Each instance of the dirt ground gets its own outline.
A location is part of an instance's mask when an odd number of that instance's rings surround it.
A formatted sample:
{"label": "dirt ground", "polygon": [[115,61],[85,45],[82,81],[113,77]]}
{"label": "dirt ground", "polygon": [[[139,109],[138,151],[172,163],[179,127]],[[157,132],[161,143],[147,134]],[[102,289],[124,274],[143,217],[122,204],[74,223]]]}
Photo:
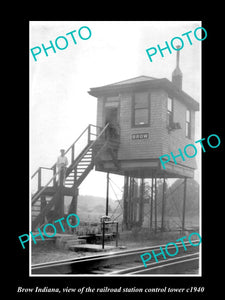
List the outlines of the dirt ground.
{"label": "dirt ground", "polygon": [[[77,252],[69,250],[58,248],[53,241],[42,241],[38,242],[35,246],[32,247],[31,258],[31,264],[33,265],[41,263],[50,262],[75,258],[91,255],[98,255],[103,253],[101,252],[87,252],[79,251]],[[151,246],[156,245],[161,245],[166,244],[170,242],[175,242],[179,237],[188,236],[188,233],[183,233],[179,232],[158,234],[154,236],[149,236],[147,237],[139,234],[133,233],[129,233],[123,232],[125,233],[120,234],[120,238],[118,243],[118,247],[112,251],[120,251]],[[115,246],[115,241],[106,243],[106,245]]]}

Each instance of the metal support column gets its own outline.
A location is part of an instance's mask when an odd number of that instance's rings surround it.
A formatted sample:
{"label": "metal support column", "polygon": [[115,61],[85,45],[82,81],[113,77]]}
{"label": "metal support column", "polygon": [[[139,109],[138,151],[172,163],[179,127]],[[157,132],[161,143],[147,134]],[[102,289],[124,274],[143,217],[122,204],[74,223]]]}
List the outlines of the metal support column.
{"label": "metal support column", "polygon": [[103,218],[102,227],[102,249],[104,249],[105,239],[105,221]]}
{"label": "metal support column", "polygon": [[131,229],[133,221],[133,213],[134,197],[134,178],[132,177],[130,177],[129,195],[129,218],[128,225],[129,229]]}
{"label": "metal support column", "polygon": [[144,178],[141,178],[140,191],[140,195],[139,210],[139,223],[141,227],[143,222],[143,217],[144,201]]}
{"label": "metal support column", "polygon": [[185,218],[186,202],[186,195],[187,183],[187,179],[185,176],[184,183],[184,193],[183,204],[183,208],[182,223],[182,231],[186,230],[185,229]]}
{"label": "metal support column", "polygon": [[157,233],[157,177],[155,177],[155,233]]}
{"label": "metal support column", "polygon": [[128,190],[129,182],[129,178],[130,177],[126,176],[124,178],[124,184],[123,201],[123,223],[125,227],[126,230],[128,226]]}
{"label": "metal support column", "polygon": [[108,216],[108,212],[109,198],[109,173],[107,173],[107,177],[106,192],[106,216]]}
{"label": "metal support column", "polygon": [[153,177],[152,175],[151,186],[151,191],[150,206],[150,232],[152,231],[153,219]]}
{"label": "metal support column", "polygon": [[165,193],[166,185],[165,176],[163,179],[163,184],[162,199],[162,211],[161,226],[161,230],[163,233],[164,229],[164,220],[165,204]]}

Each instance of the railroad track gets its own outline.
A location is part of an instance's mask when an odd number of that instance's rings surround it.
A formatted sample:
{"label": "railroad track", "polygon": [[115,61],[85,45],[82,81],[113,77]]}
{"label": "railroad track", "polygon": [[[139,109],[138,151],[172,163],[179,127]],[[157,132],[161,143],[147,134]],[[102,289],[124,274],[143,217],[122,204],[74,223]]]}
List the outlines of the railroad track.
{"label": "railroad track", "polygon": [[[155,261],[154,257],[147,263],[147,267],[145,268],[140,256],[140,255],[154,250],[155,254],[160,252],[160,246],[164,249],[166,245],[157,245],[153,246],[111,253],[105,253],[101,255],[89,256],[73,259],[39,264],[31,266],[31,275],[38,274],[65,274],[103,276],[133,275],[152,274],[182,274],[186,272],[191,268],[197,269],[199,266],[199,246],[192,246],[187,242],[183,242],[188,250],[185,251],[182,243],[177,243],[179,250],[178,254],[172,257],[166,256],[168,259],[164,259],[162,255],[157,256],[158,262]],[[167,249],[172,251],[173,247],[167,247]]]}

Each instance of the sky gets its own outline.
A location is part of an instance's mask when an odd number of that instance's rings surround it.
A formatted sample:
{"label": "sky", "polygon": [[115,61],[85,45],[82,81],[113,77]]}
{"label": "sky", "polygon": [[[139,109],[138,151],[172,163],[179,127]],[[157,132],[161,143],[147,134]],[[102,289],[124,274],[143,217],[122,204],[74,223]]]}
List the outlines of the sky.
{"label": "sky", "polygon": [[[176,63],[176,51],[172,50],[172,55],[166,50],[163,57],[158,53],[152,57],[153,61],[151,63],[146,53],[146,49],[159,45],[164,49],[166,40],[169,44],[172,38],[181,36],[185,32],[191,31],[192,46],[183,36],[184,46],[180,53],[180,68],[183,74],[183,90],[201,104],[201,46],[201,42],[194,38],[193,33],[194,29],[202,25],[200,21],[30,21],[29,27],[30,41],[29,49],[30,61],[30,170],[32,175],[38,167],[50,167],[55,163],[61,148],[67,149],[86,127],[90,124],[96,124],[97,99],[88,94],[89,88],[101,86],[143,75],[159,78],[166,78],[170,80]],[[104,197],[106,192],[106,173],[91,171],[80,187],[80,194],[85,195],[89,194]],[[36,62],[31,53],[30,48],[39,47],[43,44],[46,48],[50,46],[50,41],[54,42],[58,36],[67,37],[68,47],[63,51],[55,47],[56,53],[49,49],[47,57],[43,50],[37,57]],[[78,31],[83,25],[91,29],[91,37],[86,40],[79,38]],[[201,138],[200,124],[201,120],[200,113],[196,113],[196,129],[195,140]],[[123,177],[110,175],[112,179],[121,189],[123,184]],[[75,45],[71,36],[65,34],[75,30],[74,36],[76,40]],[[81,34],[84,38],[89,36],[87,30],[82,29]],[[58,46],[64,48],[63,38],[58,40]],[[200,163],[200,154],[196,156],[198,167]],[[196,179],[198,180],[198,171],[196,171]]]}

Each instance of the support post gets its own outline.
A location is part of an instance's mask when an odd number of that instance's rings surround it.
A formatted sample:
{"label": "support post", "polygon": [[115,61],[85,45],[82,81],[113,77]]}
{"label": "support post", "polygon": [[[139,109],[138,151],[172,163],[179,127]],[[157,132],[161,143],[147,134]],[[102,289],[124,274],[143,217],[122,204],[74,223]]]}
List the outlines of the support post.
{"label": "support post", "polygon": [[[41,204],[41,208],[40,206],[41,210],[40,211],[42,212],[46,206],[47,205],[46,200],[46,196],[43,196],[43,194],[40,198]],[[45,215],[43,215],[41,222],[43,224],[45,220]]]}
{"label": "support post", "polygon": [[38,171],[38,190],[42,189],[41,188],[41,180],[42,182],[41,177],[41,168],[39,168]]}
{"label": "support post", "polygon": [[53,181],[53,185],[56,189],[57,184],[57,180],[56,176],[57,178],[56,174],[57,170],[56,169],[56,163],[53,167],[53,175],[54,177]]}
{"label": "support post", "polygon": [[60,179],[59,194],[59,216],[63,216],[64,214],[64,192],[63,194],[64,186],[64,171],[65,170],[61,169]]}
{"label": "support post", "polygon": [[132,220],[133,224],[136,224],[136,222],[139,222],[139,217],[140,219],[139,213],[140,215],[140,200],[138,196],[139,191],[140,187],[138,184],[138,181],[133,178],[133,182],[132,197]]}
{"label": "support post", "polygon": [[143,216],[144,200],[144,178],[141,178],[140,193],[139,211],[139,222],[140,226],[142,226],[143,220]]}
{"label": "support post", "polygon": [[157,179],[155,176],[155,233],[157,233]]}
{"label": "support post", "polygon": [[64,214],[64,181],[63,170],[61,170],[59,176],[58,188],[57,186],[58,193],[57,198],[55,206],[55,215],[59,217],[62,217]]}
{"label": "support post", "polygon": [[119,236],[118,231],[118,222],[116,222],[116,247],[118,247],[118,240]]}
{"label": "support post", "polygon": [[165,191],[166,185],[165,176],[163,179],[163,185],[162,200],[162,213],[161,226],[161,230],[163,233],[164,229],[164,220],[165,204]]}
{"label": "support post", "polygon": [[90,126],[92,125],[88,125],[88,131],[87,135],[88,133],[87,143],[89,144],[91,139],[90,136],[91,131],[91,127]]}
{"label": "support post", "polygon": [[184,193],[183,204],[183,208],[182,223],[182,231],[186,230],[185,229],[185,218],[186,202],[186,195],[187,183],[187,179],[185,176],[184,183]]}
{"label": "support post", "polygon": [[70,213],[75,213],[76,215],[77,211],[77,202],[79,201],[77,201],[79,193],[79,189],[76,187],[74,187],[74,194],[70,205],[69,212]]}
{"label": "support post", "polygon": [[152,175],[151,186],[151,192],[150,207],[150,232],[152,231],[153,215],[153,177]]}
{"label": "support post", "polygon": [[102,249],[104,249],[105,235],[105,221],[103,218],[102,229]]}
{"label": "support post", "polygon": [[108,211],[109,197],[109,173],[107,173],[107,177],[106,192],[106,216],[108,216]]}
{"label": "support post", "polygon": [[71,154],[71,163],[75,162],[74,161],[75,149],[75,144],[72,145]]}
{"label": "support post", "polygon": [[125,226],[125,229],[127,229],[128,225],[128,194],[129,178],[130,177],[126,176],[124,178],[124,184],[123,201],[123,222]]}
{"label": "support post", "polygon": [[132,228],[133,220],[133,214],[134,198],[134,178],[132,177],[130,177],[130,181],[129,194],[129,225],[128,225],[130,230],[131,226]]}

